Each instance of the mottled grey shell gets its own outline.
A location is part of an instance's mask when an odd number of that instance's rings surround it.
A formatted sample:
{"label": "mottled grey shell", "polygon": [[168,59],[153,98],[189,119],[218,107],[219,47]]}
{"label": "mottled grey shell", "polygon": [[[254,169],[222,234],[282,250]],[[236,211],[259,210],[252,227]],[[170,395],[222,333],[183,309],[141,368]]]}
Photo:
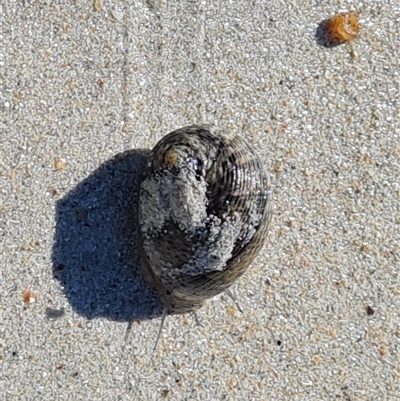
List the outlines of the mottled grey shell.
{"label": "mottled grey shell", "polygon": [[206,126],[190,126],[175,131],[162,138],[150,153],[147,169],[141,184],[139,213],[140,231],[140,250],[143,262],[170,313],[182,313],[200,308],[205,300],[226,290],[245,272],[260,250],[266,236],[271,215],[270,198],[271,194],[268,177],[259,158],[249,144],[239,137],[213,132]]}

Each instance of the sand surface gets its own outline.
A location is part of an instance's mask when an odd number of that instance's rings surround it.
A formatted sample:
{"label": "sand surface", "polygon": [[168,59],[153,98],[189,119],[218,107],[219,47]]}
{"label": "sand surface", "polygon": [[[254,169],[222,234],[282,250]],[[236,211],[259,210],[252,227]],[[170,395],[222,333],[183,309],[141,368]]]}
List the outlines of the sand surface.
{"label": "sand surface", "polygon": [[[0,390],[3,400],[284,400],[373,401],[400,400],[400,1],[353,1],[240,0],[168,1],[2,0],[0,7],[0,236]],[[199,327],[192,315],[168,317],[157,351],[152,352],[160,321],[161,303],[142,275],[136,248],[138,189],[146,151],[171,130],[195,123],[213,123],[242,136],[256,148],[272,178],[274,214],[266,244],[250,270],[235,284],[235,293],[244,313],[240,313],[226,294],[213,299],[198,313]],[[362,23],[361,36],[354,42],[333,48],[322,47],[315,36],[319,23],[336,12],[357,9]]]}

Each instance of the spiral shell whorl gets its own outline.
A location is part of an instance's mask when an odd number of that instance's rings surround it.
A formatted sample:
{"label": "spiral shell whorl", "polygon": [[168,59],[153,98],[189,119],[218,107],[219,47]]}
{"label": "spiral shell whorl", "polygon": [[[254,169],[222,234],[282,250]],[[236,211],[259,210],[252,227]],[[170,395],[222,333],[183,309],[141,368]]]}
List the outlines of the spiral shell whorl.
{"label": "spiral shell whorl", "polygon": [[188,311],[200,308],[205,300],[229,288],[237,278],[241,276],[251,263],[261,248],[267,231],[270,217],[270,191],[268,179],[260,160],[249,145],[240,137],[223,134],[214,135],[206,126],[191,126],[174,131],[161,139],[150,153],[148,167],[141,188],[140,200],[141,254],[152,280],[161,294],[163,301],[171,313]]}

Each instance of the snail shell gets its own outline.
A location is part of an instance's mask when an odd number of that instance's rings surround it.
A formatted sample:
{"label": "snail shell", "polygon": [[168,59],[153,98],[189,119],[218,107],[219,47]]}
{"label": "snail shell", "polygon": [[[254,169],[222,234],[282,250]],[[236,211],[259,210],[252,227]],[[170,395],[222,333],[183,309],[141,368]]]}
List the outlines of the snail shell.
{"label": "snail shell", "polygon": [[248,143],[238,136],[230,136],[217,131],[211,132],[208,126],[189,126],[172,132],[161,139],[150,153],[146,172],[141,184],[139,213],[140,231],[139,247],[142,259],[153,282],[160,294],[167,313],[181,313],[195,310],[201,307],[205,300],[227,290],[247,269],[263,245],[271,215],[270,200],[271,193],[268,178],[258,157]]}

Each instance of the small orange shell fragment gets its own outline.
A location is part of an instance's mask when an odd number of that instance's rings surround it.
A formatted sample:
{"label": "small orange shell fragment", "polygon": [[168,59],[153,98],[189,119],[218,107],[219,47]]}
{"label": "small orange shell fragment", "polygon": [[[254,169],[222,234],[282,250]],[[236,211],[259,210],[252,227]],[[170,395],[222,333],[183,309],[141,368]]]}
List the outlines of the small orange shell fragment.
{"label": "small orange shell fragment", "polygon": [[26,288],[23,293],[23,298],[25,303],[30,304],[37,302],[37,295],[28,288]]}
{"label": "small orange shell fragment", "polygon": [[60,171],[58,170],[63,170],[66,166],[67,164],[65,160],[57,158],[54,158],[54,164],[55,170]]}
{"label": "small orange shell fragment", "polygon": [[355,39],[358,37],[360,30],[360,26],[358,20],[357,13],[351,11],[347,13],[341,13],[334,16],[327,20],[325,28],[328,42],[332,46],[336,46]]}

